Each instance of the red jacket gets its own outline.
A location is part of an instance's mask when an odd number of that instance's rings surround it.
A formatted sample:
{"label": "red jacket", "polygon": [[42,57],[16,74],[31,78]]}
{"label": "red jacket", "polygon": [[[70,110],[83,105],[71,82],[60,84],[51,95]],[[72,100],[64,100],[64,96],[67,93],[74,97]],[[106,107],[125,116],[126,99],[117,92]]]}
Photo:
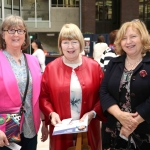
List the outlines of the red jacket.
{"label": "red jacket", "polygon": [[[46,124],[50,124],[50,150],[67,150],[68,147],[73,146],[73,138],[72,134],[60,135],[52,136],[52,134],[54,126],[51,125],[49,120],[48,117],[51,112],[55,112],[59,114],[61,120],[64,119],[69,118],[71,117],[70,104],[70,81],[71,77],[72,69],[64,64],[61,57],[59,57],[47,65],[47,66],[43,75],[42,80],[42,84],[40,98],[40,108],[47,118]],[[100,132],[100,120],[104,122],[105,118],[103,115],[102,109],[100,105],[99,91],[102,79],[103,79],[103,73],[101,69],[99,64],[95,61],[91,59],[84,56],[82,56],[82,65],[76,68],[75,71],[78,77],[82,90],[82,106],[80,116],[80,118],[86,113],[92,110],[93,110],[97,113],[96,118],[91,121],[88,127],[88,140],[90,147],[91,145],[92,150],[100,150],[101,145]]]}

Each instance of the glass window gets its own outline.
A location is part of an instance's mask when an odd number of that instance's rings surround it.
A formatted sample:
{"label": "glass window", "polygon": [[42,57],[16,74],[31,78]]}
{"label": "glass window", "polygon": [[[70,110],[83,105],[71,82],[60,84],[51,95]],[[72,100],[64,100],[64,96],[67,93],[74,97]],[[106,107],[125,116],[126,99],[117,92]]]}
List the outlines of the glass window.
{"label": "glass window", "polygon": [[96,9],[96,20],[108,20],[112,19],[112,0],[96,0],[96,5],[95,3]]}
{"label": "glass window", "polygon": [[12,14],[12,0],[8,0],[8,1],[5,0],[4,3],[4,13],[6,18],[7,14]]}
{"label": "glass window", "polygon": [[12,3],[12,0],[7,0],[6,4],[7,3],[9,5],[13,4]]}
{"label": "glass window", "polygon": [[150,1],[146,0],[139,0],[139,18],[145,21],[148,20],[150,20]]}
{"label": "glass window", "polygon": [[139,0],[139,17],[142,18],[143,18],[143,0]]}
{"label": "glass window", "polygon": [[57,2],[58,4],[57,0],[51,0],[51,6],[53,7],[57,7]]}
{"label": "glass window", "polygon": [[79,7],[79,0],[52,0],[51,3],[52,3],[52,7]]}
{"label": "glass window", "polygon": [[139,18],[144,21],[147,26],[148,28],[150,24],[150,1],[148,0],[139,0]]}
{"label": "glass window", "polygon": [[34,22],[35,18],[35,8],[36,6],[36,10],[37,14],[36,12],[37,21],[45,20],[49,20],[49,6],[48,1],[38,0],[35,4],[35,0],[33,1],[22,0],[22,16],[24,19],[25,20],[31,21],[33,20]]}
{"label": "glass window", "polygon": [[66,0],[52,0],[51,3],[52,7],[64,7],[64,1]]}
{"label": "glass window", "polygon": [[147,12],[146,10],[147,16],[147,20],[149,20],[150,22],[150,1],[147,6]]}
{"label": "glass window", "polygon": [[22,0],[22,16],[24,20],[33,20],[34,22],[35,18],[35,2],[33,1]]}
{"label": "glass window", "polygon": [[96,20],[102,20],[103,18],[103,0],[96,0]]}
{"label": "glass window", "polygon": [[13,0],[13,14],[20,16],[20,1],[18,0]]}
{"label": "glass window", "polygon": [[36,4],[37,4],[37,20],[49,20],[49,6],[47,1],[39,0],[38,1]]}
{"label": "glass window", "polygon": [[65,6],[68,7],[74,7],[74,0],[65,0]]}

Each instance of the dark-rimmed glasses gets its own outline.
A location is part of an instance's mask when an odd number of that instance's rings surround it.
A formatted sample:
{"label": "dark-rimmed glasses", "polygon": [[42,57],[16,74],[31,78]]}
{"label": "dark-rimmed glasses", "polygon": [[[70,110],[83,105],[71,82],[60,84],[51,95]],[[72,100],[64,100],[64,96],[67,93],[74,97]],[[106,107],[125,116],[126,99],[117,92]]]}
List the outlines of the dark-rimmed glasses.
{"label": "dark-rimmed glasses", "polygon": [[19,34],[24,34],[26,31],[22,29],[14,30],[16,29],[7,29],[9,30],[4,30],[2,31],[6,31],[10,34],[15,34],[17,32]]}

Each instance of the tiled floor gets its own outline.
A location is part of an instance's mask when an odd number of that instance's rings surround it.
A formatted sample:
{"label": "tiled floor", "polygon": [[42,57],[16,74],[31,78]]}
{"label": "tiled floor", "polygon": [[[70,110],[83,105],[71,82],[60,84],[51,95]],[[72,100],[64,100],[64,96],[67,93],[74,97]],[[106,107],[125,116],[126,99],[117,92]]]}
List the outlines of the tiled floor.
{"label": "tiled floor", "polygon": [[38,141],[37,150],[49,150],[49,140],[48,138],[45,142],[41,142],[41,138],[40,140],[41,136],[41,127],[39,130],[38,137]]}

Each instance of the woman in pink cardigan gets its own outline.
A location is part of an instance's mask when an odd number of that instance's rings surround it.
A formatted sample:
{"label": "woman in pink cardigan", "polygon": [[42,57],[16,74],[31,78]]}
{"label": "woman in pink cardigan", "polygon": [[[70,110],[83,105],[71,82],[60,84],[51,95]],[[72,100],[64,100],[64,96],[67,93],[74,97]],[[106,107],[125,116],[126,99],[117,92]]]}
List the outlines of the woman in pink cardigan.
{"label": "woman in pink cardigan", "polygon": [[[1,35],[0,36],[0,90],[0,114],[9,113],[15,113],[19,112],[24,94],[27,78],[25,58],[22,52],[29,46],[29,38],[27,28],[22,18],[18,16],[11,15],[6,17],[1,26],[0,31]],[[25,112],[21,119],[21,143],[17,143],[22,147],[21,150],[36,150],[37,142],[37,134],[39,129],[40,123],[40,118],[39,99],[38,101],[40,90],[41,74],[39,64],[36,58],[33,56],[25,54],[27,61],[29,73],[29,83],[25,101],[24,108]],[[4,132],[0,129],[0,150],[9,150],[9,146],[10,144]],[[44,142],[47,138],[47,129],[43,123],[42,132],[42,139]]]}

